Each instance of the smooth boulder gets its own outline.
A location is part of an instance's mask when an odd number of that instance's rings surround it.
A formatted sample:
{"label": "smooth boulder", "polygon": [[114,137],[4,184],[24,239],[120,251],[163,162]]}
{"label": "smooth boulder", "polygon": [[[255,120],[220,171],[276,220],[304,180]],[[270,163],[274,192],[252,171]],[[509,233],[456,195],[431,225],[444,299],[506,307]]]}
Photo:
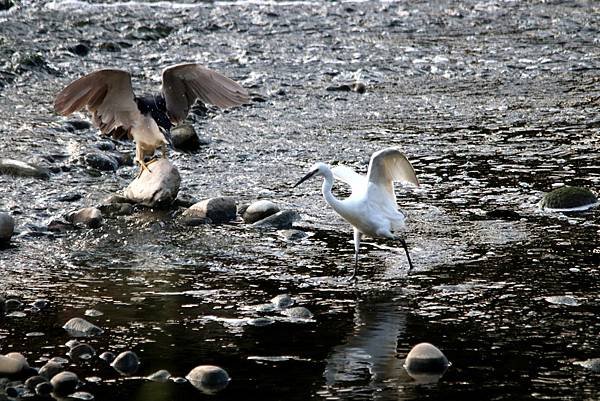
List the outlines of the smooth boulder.
{"label": "smooth boulder", "polygon": [[202,365],[194,368],[186,375],[186,379],[195,387],[205,393],[209,394],[213,394],[225,388],[229,383],[231,379],[226,371],[219,367],[211,365]]}
{"label": "smooth boulder", "polygon": [[443,375],[449,366],[449,362],[446,356],[436,347],[429,343],[420,343],[413,347],[407,356],[404,365],[404,367],[409,375],[414,379],[420,382],[435,382]]}
{"label": "smooth boulder", "polygon": [[0,243],[4,243],[9,242],[11,238],[14,233],[14,221],[13,217],[9,214],[0,212]]}
{"label": "smooth boulder", "polygon": [[124,351],[117,356],[111,364],[112,367],[117,371],[122,374],[127,375],[135,373],[139,367],[140,363],[138,356],[134,352],[130,351]]}
{"label": "smooth boulder", "polygon": [[88,228],[99,228],[102,224],[103,219],[102,213],[98,208],[92,207],[88,207],[69,213],[65,218],[66,220],[76,225],[82,225]]}
{"label": "smooth boulder", "polygon": [[12,375],[17,374],[21,372],[25,369],[29,367],[26,358],[20,353],[13,352],[5,355],[0,355],[0,375]]}
{"label": "smooth boulder", "polygon": [[593,192],[586,188],[569,186],[565,186],[556,189],[546,194],[540,203],[540,207],[547,209],[569,210],[570,209],[586,209],[598,204],[598,198]]}
{"label": "smooth boulder", "polygon": [[299,220],[300,218],[299,214],[295,211],[291,210],[283,210],[265,218],[254,223],[253,222],[253,226],[262,228],[285,229],[291,229],[294,222]]}
{"label": "smooth boulder", "polygon": [[4,174],[9,175],[23,177],[30,177],[44,179],[48,179],[50,176],[48,169],[18,160],[10,159],[0,159],[0,174]]}
{"label": "smooth boulder", "polygon": [[245,210],[243,214],[243,219],[246,224],[251,224],[270,216],[280,211],[280,208],[274,203],[270,201],[266,200],[259,200],[249,205]]}
{"label": "smooth boulder", "polygon": [[168,159],[159,159],[147,165],[149,170],[145,170],[135,179],[131,182],[124,192],[125,197],[131,202],[141,204],[150,207],[165,207],[171,205],[177,197],[180,188],[181,178],[178,170]]}
{"label": "smooth boulder", "polygon": [[197,134],[193,126],[189,124],[183,124],[171,129],[171,140],[174,148],[181,150],[190,151],[197,150],[200,146],[200,142]]}
{"label": "smooth boulder", "polygon": [[53,377],[50,381],[53,388],[54,393],[60,396],[65,396],[73,393],[77,387],[79,380],[78,376],[74,373],[69,371],[63,371]]}
{"label": "smooth boulder", "polygon": [[51,379],[56,375],[65,370],[63,364],[57,362],[49,361],[39,369],[38,374],[39,376],[43,377],[47,380]]}
{"label": "smooth boulder", "polygon": [[237,210],[236,203],[234,199],[230,197],[216,197],[210,199],[204,200],[193,205],[183,213],[183,218],[198,218],[196,219],[208,218],[212,223],[217,224],[225,223],[233,220],[236,218]]}
{"label": "smooth boulder", "polygon": [[76,317],[69,320],[63,327],[71,336],[76,337],[85,337],[99,335],[103,333],[103,330],[97,326],[89,322],[84,319]]}

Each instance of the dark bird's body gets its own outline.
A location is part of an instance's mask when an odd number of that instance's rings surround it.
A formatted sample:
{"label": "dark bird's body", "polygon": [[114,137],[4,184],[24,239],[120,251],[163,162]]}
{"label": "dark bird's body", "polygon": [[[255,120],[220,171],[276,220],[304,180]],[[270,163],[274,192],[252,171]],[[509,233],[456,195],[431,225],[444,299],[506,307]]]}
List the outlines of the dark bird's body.
{"label": "dark bird's body", "polygon": [[246,90],[234,81],[217,72],[196,64],[180,64],[164,69],[162,75],[162,85],[160,94],[136,97],[133,92],[130,73],[122,70],[112,69],[100,70],[89,74],[71,83],[57,95],[55,102],[55,110],[62,115],[68,115],[85,107],[91,112],[94,124],[101,130],[102,134],[118,138],[131,137],[136,143],[136,160],[142,169],[147,169],[144,157],[153,155],[159,147],[166,158],[166,147],[171,143],[170,129],[185,119],[191,106],[198,100],[223,108],[235,106],[248,102],[249,98]]}

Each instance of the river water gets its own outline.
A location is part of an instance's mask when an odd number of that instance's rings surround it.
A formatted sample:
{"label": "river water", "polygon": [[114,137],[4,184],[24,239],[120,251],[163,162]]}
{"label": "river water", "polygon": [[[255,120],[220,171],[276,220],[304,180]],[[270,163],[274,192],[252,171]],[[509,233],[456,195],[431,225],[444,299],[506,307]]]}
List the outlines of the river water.
{"label": "river water", "polygon": [[[53,172],[49,180],[0,176],[0,209],[15,216],[18,232],[9,246],[0,251],[0,294],[28,303],[40,297],[51,301],[48,309],[0,319],[0,352],[21,351],[36,368],[47,358],[66,355],[68,335],[60,326],[93,307],[104,315],[88,319],[104,329],[104,335],[86,340],[99,351],[135,350],[143,364],[135,377],[122,377],[97,359],[68,365],[83,381],[82,389],[100,400],[201,399],[207,397],[188,384],[150,382],[140,378],[162,368],[182,377],[196,365],[213,364],[226,368],[233,381],[213,399],[305,400],[310,399],[394,400],[531,399],[592,400],[600,398],[598,375],[574,363],[600,357],[599,210],[570,214],[543,212],[536,205],[544,193],[559,185],[578,185],[597,190],[600,179],[599,149],[600,129],[600,6],[592,1],[231,2],[185,3],[157,2],[87,2],[66,1],[25,1],[0,16],[0,155],[46,166]],[[174,63],[198,61],[239,81],[253,93],[252,105],[193,118],[195,127],[210,143],[194,153],[170,152],[182,175],[182,193],[199,199],[228,194],[241,204],[264,198],[300,212],[302,219],[294,225],[309,237],[292,242],[276,231],[260,231],[241,224],[187,227],[179,223],[180,211],[137,211],[132,215],[106,219],[101,229],[57,233],[46,230],[48,222],[73,209],[95,205],[126,186],[136,174],[136,167],[123,167],[112,173],[88,169],[81,157],[101,141],[95,128],[71,132],[52,108],[54,95],[72,80],[95,69],[109,66],[131,70],[137,93],[159,89],[161,69]],[[399,205],[410,218],[406,236],[415,268],[409,275],[403,250],[397,243],[375,240],[363,245],[358,284],[348,282],[353,266],[352,229],[325,204],[316,180],[291,188],[314,161],[348,164],[364,174],[371,152],[390,146],[401,146],[414,165],[422,187],[397,191]],[[453,364],[437,384],[421,385],[408,376],[401,365],[411,346],[428,341],[441,349]],[[315,315],[309,321],[295,321],[276,311],[262,312],[257,306],[284,292]],[[365,83],[366,93],[331,90],[355,82]],[[117,143],[119,151],[133,153],[132,144]],[[347,197],[348,188],[337,186],[336,194]],[[268,317],[270,325],[256,324],[257,317]]]}

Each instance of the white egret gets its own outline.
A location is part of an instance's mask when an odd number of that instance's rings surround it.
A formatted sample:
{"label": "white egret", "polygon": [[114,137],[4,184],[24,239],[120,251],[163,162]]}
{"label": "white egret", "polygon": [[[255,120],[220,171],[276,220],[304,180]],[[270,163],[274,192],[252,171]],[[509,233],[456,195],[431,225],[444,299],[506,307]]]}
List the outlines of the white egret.
{"label": "white egret", "polygon": [[[338,214],[352,225],[354,232],[355,266],[352,278],[356,277],[358,266],[358,258],[361,239],[363,235],[374,237],[382,237],[390,239],[399,239],[406,253],[410,269],[412,269],[412,263],[405,240],[395,235],[394,231],[403,229],[405,225],[405,215],[398,209],[393,184],[395,180],[419,186],[418,180],[411,164],[403,153],[396,147],[390,147],[374,153],[371,158],[366,176],[356,173],[352,168],[342,165],[331,168],[326,164],[320,162],[313,165],[310,170],[294,187],[314,176],[322,176],[324,180],[322,188],[322,192],[326,201]],[[351,186],[352,192],[348,198],[341,200],[336,198],[332,192],[334,177],[340,179]]]}

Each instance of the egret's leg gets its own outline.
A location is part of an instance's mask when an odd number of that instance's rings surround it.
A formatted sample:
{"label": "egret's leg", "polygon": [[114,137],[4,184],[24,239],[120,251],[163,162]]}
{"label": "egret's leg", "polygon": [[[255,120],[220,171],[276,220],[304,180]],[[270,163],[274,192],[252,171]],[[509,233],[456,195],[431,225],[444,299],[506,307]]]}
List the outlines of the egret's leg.
{"label": "egret's leg", "polygon": [[407,258],[409,265],[409,271],[412,270],[413,266],[409,253],[408,248],[406,242],[403,238],[400,238],[400,241],[406,253]]}
{"label": "egret's leg", "polygon": [[136,156],[135,160],[140,166],[140,170],[137,176],[138,179],[142,174],[144,170],[148,171],[149,173],[151,172],[144,161],[144,156],[141,148],[142,147],[136,146]]}
{"label": "egret's leg", "polygon": [[351,277],[351,280],[357,280],[358,262],[359,251],[362,234],[362,233],[355,228],[354,229],[354,238],[355,258],[355,262],[354,271]]}

